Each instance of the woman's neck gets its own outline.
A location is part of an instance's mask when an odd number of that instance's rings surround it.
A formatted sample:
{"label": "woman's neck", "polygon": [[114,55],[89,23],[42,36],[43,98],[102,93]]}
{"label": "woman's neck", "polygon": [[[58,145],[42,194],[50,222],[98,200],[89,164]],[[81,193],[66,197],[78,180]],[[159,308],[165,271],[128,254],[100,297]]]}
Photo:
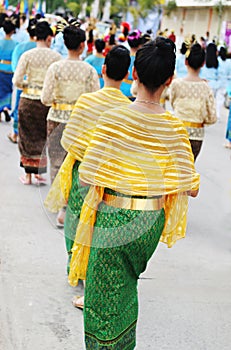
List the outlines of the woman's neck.
{"label": "woman's neck", "polygon": [[6,40],[10,40],[12,35],[11,33],[9,34],[5,34],[5,38]]}
{"label": "woman's neck", "polygon": [[80,53],[81,55],[80,51],[72,50],[68,50],[68,57],[66,57],[70,60],[80,60]]}
{"label": "woman's neck", "polygon": [[95,56],[99,58],[104,58],[105,57],[102,53],[97,52],[96,51]]}
{"label": "woman's neck", "polygon": [[42,40],[38,40],[40,41],[37,41],[37,48],[49,48],[49,47],[46,41]]}
{"label": "woman's neck", "polygon": [[201,80],[200,76],[199,78],[200,68],[196,70],[191,68],[192,67],[187,66],[189,67],[187,67],[188,73],[184,79],[184,80],[191,81],[199,81]]}

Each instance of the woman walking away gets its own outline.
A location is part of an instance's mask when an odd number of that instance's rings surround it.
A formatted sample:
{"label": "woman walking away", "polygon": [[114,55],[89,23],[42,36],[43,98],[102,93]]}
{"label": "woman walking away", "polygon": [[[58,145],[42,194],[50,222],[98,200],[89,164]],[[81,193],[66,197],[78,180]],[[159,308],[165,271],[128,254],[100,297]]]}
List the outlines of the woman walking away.
{"label": "woman walking away", "polygon": [[218,81],[218,64],[217,51],[217,47],[213,42],[209,43],[206,49],[205,66],[204,64],[200,72],[200,77],[203,79],[207,80],[209,85],[213,91],[214,97],[216,97],[218,86],[219,88]]}
{"label": "woman walking away", "polygon": [[[65,45],[68,51],[68,57],[52,64],[48,69],[43,88],[41,98],[42,103],[47,106],[51,106],[47,118],[48,152],[50,160],[50,177],[52,183],[67,153],[63,148],[60,143],[63,131],[77,100],[81,94],[95,91],[99,89],[99,81],[97,73],[88,63],[81,61],[80,56],[84,50],[86,37],[84,31],[79,28],[79,23],[72,20],[72,24],[64,23],[63,34]],[[65,208],[62,208],[57,217],[57,226],[62,227],[64,224]]]}
{"label": "woman walking away", "polygon": [[218,60],[219,65],[218,66],[218,88],[216,96],[216,101],[217,119],[220,120],[221,118],[221,112],[224,105],[225,99],[225,94],[231,82],[231,65],[230,60],[227,60],[227,51],[225,47],[221,46],[219,49]]}
{"label": "woman walking away", "polygon": [[188,74],[183,78],[174,79],[170,89],[171,90],[170,97],[172,106],[176,116],[182,120],[187,129],[195,161],[200,151],[204,136],[204,126],[214,124],[216,121],[216,111],[215,102],[212,89],[209,87],[208,83],[199,77],[201,67],[203,66],[205,58],[205,53],[203,48],[199,44],[195,44],[186,52],[186,63]]}
{"label": "woman walking away", "polygon": [[12,17],[6,17],[2,25],[5,33],[5,37],[0,41],[0,122],[1,120],[1,114],[3,113],[5,117],[5,121],[9,122],[11,119],[9,112],[11,109],[12,85],[13,73],[11,65],[12,55],[13,51],[17,44],[11,37],[15,31],[15,25]]}
{"label": "woman walking away", "polygon": [[[37,22],[35,34],[37,38],[37,47],[26,52],[22,55],[20,59],[14,75],[13,81],[16,87],[23,90],[20,99],[18,112],[19,118],[19,139],[20,165],[24,168],[26,175],[20,177],[20,181],[26,185],[32,184],[32,174],[35,174],[37,183],[46,181],[40,174],[46,172],[47,166],[46,149],[45,149],[47,133],[47,125],[46,120],[49,107],[44,106],[41,102],[41,93],[46,73],[49,66],[54,62],[60,60],[62,56],[50,49],[53,33],[47,21]],[[27,79],[24,80],[25,75]]]}
{"label": "woman walking away", "polygon": [[138,82],[137,98],[132,104],[105,111],[101,116],[79,169],[80,183],[91,185],[83,203],[72,255],[70,278],[84,277],[87,268],[84,308],[84,320],[86,349],[122,349],[131,350],[135,348],[136,340],[136,327],[138,312],[137,282],[141,273],[145,271],[148,262],[155,250],[160,239],[170,246],[179,238],[184,237],[185,232],[187,205],[187,195],[196,196],[199,188],[199,175],[195,171],[193,157],[187,133],[180,119],[165,111],[159,102],[163,88],[171,83],[175,67],[175,45],[170,39],[159,37],[154,41],[146,44],[138,50],[135,58],[133,76]]}

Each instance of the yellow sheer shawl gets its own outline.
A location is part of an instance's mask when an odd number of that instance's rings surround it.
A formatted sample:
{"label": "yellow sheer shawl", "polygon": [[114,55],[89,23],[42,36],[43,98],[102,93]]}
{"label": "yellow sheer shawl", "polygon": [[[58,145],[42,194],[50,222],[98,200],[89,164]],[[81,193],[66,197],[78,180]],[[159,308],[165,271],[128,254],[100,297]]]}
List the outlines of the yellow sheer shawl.
{"label": "yellow sheer shawl", "polygon": [[84,157],[79,169],[80,179],[91,186],[83,204],[73,250],[69,279],[70,285],[77,285],[79,278],[85,279],[94,223],[98,206],[102,199],[105,186],[122,193],[135,196],[165,196],[165,203],[164,207],[166,219],[165,226],[160,240],[170,247],[179,239],[185,236],[187,220],[186,218],[188,205],[187,191],[199,189],[200,176],[195,170],[193,157],[186,129],[180,120],[167,112],[160,115],[144,114],[127,107],[106,111],[101,117],[95,130],[94,135]]}
{"label": "yellow sheer shawl", "polygon": [[105,87],[95,92],[83,94],[79,98],[72,112],[70,119],[66,125],[61,141],[62,146],[68,153],[52,185],[44,202],[44,204],[49,211],[53,212],[57,212],[67,203],[72,183],[72,172],[73,166],[76,160],[82,161],[85,151],[88,146],[98,119],[103,112],[111,108],[130,104],[131,102],[119,89],[110,87]]}

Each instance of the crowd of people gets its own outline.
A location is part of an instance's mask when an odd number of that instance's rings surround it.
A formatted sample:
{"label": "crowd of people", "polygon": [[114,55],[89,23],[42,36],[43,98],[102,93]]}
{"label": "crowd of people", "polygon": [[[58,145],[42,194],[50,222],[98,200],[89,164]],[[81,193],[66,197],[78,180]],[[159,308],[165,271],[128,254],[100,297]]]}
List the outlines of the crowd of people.
{"label": "crowd of people", "polygon": [[[183,42],[178,53],[175,46],[176,37],[173,30],[169,35],[160,32],[153,38],[151,33],[143,33],[126,22],[121,22],[121,33],[118,38],[113,24],[102,39],[94,35],[94,22],[84,26],[78,18],[60,20],[55,33],[47,21],[38,17],[30,19],[25,30],[24,22],[17,28],[16,17],[1,14],[0,21],[0,106],[1,118],[8,122],[13,118],[13,130],[8,136],[9,140],[19,146],[20,164],[25,173],[19,178],[23,185],[46,183],[45,175],[49,157],[51,186],[44,204],[51,211],[57,213],[57,226],[64,228],[67,256],[67,271],[69,283],[75,287],[80,280],[84,281],[84,296],[73,298],[73,305],[84,310],[85,349],[134,349],[136,342],[136,327],[138,315],[137,283],[140,275],[145,269],[159,242],[164,242],[170,247],[186,233],[188,197],[196,197],[199,190],[200,177],[195,168],[195,162],[201,150],[205,126],[213,124],[220,118],[220,111],[223,95],[231,77],[231,70],[224,47],[217,48],[214,42],[207,42],[205,47],[192,36]],[[228,147],[231,147],[231,116],[227,128]],[[173,111],[165,111],[165,98],[170,99]]]}

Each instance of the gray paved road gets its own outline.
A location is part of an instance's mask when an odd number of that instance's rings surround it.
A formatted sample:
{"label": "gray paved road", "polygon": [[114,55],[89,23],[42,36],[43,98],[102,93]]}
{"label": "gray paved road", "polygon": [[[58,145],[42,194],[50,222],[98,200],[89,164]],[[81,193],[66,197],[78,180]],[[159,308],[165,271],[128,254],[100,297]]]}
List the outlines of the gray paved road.
{"label": "gray paved road", "polygon": [[[223,147],[227,113],[224,108],[222,121],[214,126],[207,129],[204,145],[196,166],[201,175],[201,190],[198,198],[190,200],[188,231],[186,238],[170,249],[160,244],[139,284],[140,309],[137,336],[137,350],[231,350],[231,175],[231,152]],[[2,121],[0,125],[0,159],[1,163],[0,182],[1,205],[0,218],[0,350],[84,350],[82,313],[71,306],[71,299],[74,294],[81,292],[78,288],[74,289],[68,285],[65,272],[66,257],[62,230],[56,229],[54,225],[55,217],[44,210],[42,202],[49,187],[23,186],[18,179],[22,172],[19,166],[19,156],[16,145],[10,143],[6,136],[12,127]]]}

